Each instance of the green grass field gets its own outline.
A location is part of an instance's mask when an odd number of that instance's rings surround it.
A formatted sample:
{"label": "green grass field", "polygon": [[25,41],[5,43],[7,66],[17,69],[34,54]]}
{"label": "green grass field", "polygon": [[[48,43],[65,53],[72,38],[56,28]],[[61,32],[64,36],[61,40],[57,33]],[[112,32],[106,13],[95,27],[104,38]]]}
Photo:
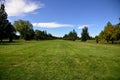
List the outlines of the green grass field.
{"label": "green grass field", "polygon": [[111,45],[99,44],[87,42],[86,43],[78,41],[74,42],[70,41],[58,40],[52,40],[48,41],[16,41],[12,43],[0,43],[0,80],[120,80],[120,46],[116,45]]}

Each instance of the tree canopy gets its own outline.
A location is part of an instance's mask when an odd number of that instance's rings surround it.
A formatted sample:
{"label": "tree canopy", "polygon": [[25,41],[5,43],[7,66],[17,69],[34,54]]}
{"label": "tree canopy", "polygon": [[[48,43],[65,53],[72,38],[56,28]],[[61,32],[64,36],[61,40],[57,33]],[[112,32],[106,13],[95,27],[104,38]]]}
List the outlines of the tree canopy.
{"label": "tree canopy", "polygon": [[0,11],[0,40],[2,41],[3,38],[9,38],[9,41],[12,42],[13,38],[13,37],[15,34],[15,30],[13,26],[9,21],[8,19],[7,21],[7,16],[8,16],[5,10],[5,8],[4,4],[1,4]]}
{"label": "tree canopy", "polygon": [[14,21],[14,26],[16,30],[20,33],[21,38],[26,39],[24,40],[29,40],[34,38],[34,33],[33,26],[29,21],[21,20],[17,20],[19,21]]}
{"label": "tree canopy", "polygon": [[35,30],[35,39],[38,40],[51,40],[57,38],[53,36],[51,36],[53,35],[49,33],[48,35],[47,32],[48,31]]}
{"label": "tree canopy", "polygon": [[89,38],[88,28],[85,26],[82,30],[81,37],[81,41],[87,41]]}
{"label": "tree canopy", "polygon": [[109,21],[102,32],[101,30],[101,33],[99,35],[99,39],[100,41],[104,41],[105,42],[106,41],[108,43],[111,41],[113,44],[115,40],[120,40],[120,24],[112,25]]}
{"label": "tree canopy", "polygon": [[63,37],[63,39],[68,40],[70,40],[75,41],[77,38],[77,34],[75,30],[73,28],[73,31],[70,31],[69,34],[65,34]]}

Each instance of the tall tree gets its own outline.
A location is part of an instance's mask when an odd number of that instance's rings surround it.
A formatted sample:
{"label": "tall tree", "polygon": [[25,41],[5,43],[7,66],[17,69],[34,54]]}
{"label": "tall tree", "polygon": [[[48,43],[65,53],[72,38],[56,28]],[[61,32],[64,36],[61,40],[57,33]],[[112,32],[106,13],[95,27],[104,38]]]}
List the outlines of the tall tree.
{"label": "tall tree", "polygon": [[0,11],[0,40],[2,41],[3,38],[7,38],[8,37],[10,42],[12,42],[14,34],[15,34],[15,30],[13,26],[9,21],[8,19],[7,21],[7,13],[6,13],[4,4],[1,4]]}
{"label": "tall tree", "polygon": [[112,25],[109,21],[104,29],[105,36],[105,40],[106,38],[107,42],[112,41],[113,44],[114,42],[117,38],[117,36],[119,33],[119,27],[116,25]]}
{"label": "tall tree", "polygon": [[34,33],[33,26],[29,21],[21,20],[17,20],[19,21],[14,21],[14,26],[16,30],[20,33],[21,38],[25,39],[26,40],[30,40],[34,38]]}
{"label": "tall tree", "polygon": [[104,29],[104,35],[105,39],[107,42],[108,43],[111,39],[112,35],[114,31],[113,26],[110,22],[108,22]]}
{"label": "tall tree", "polygon": [[81,41],[87,41],[89,38],[88,28],[85,26],[82,30],[81,37]]}
{"label": "tall tree", "polygon": [[74,42],[77,38],[77,34],[75,30],[73,29],[71,37]]}
{"label": "tall tree", "polygon": [[113,44],[115,40],[119,40],[120,38],[120,24],[112,25],[109,21],[102,32],[101,30],[101,33],[99,35],[100,41],[106,41],[108,44],[110,40]]}

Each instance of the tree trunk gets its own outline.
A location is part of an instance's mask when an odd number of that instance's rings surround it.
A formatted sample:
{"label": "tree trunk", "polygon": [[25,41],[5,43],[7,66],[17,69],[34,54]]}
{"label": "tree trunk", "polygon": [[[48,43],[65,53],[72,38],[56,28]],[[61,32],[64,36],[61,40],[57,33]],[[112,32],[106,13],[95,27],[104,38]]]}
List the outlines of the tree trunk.
{"label": "tree trunk", "polygon": [[13,41],[13,37],[12,33],[9,37],[9,42],[12,42]]}
{"label": "tree trunk", "polygon": [[2,35],[0,35],[0,42],[2,42]]}
{"label": "tree trunk", "polygon": [[114,40],[112,40],[112,45],[114,42]]}

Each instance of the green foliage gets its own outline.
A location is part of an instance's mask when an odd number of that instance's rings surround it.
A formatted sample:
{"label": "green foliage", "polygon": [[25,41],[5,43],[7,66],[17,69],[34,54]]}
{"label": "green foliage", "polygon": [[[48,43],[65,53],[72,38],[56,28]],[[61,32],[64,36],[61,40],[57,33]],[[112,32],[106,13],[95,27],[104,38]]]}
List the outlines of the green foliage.
{"label": "green foliage", "polygon": [[77,38],[77,34],[73,28],[73,31],[69,32],[68,36],[66,33],[63,38],[65,40],[70,40],[75,41]]}
{"label": "green foliage", "polygon": [[104,38],[105,36],[104,35],[104,31],[101,31],[99,35],[99,39],[102,40],[106,39]]}
{"label": "green foliage", "polygon": [[16,30],[20,33],[21,37],[22,38],[26,40],[30,40],[34,38],[34,33],[33,26],[29,21],[21,20],[17,20],[19,21],[14,21],[14,26]]}
{"label": "green foliage", "polygon": [[18,41],[11,43],[5,43],[5,45],[0,43],[0,80],[119,80],[120,78],[120,46],[114,45],[109,45],[90,43],[85,43],[78,41],[73,42],[71,41],[60,40],[32,41],[26,41],[22,40],[24,41]]}
{"label": "green foliage", "polygon": [[110,40],[113,44],[115,40],[119,40],[120,38],[120,25],[119,24],[115,25],[112,25],[109,21],[102,32],[101,30],[101,33],[99,35],[100,41],[104,41],[103,40],[107,42],[108,44],[109,42]]}
{"label": "green foliage", "polygon": [[12,42],[13,38],[13,37],[15,34],[15,30],[13,26],[9,21],[8,19],[7,21],[7,13],[6,13],[4,4],[1,4],[0,11],[0,40],[2,41],[3,38],[9,38],[9,41]]}
{"label": "green foliage", "polygon": [[46,34],[48,33],[45,31],[35,30],[35,39],[38,40],[51,40],[56,38],[50,34]]}
{"label": "green foliage", "polygon": [[87,41],[89,38],[88,28],[85,26],[82,30],[81,37],[81,41]]}
{"label": "green foliage", "polygon": [[95,36],[96,43],[99,43],[99,37],[97,36]]}
{"label": "green foliage", "polygon": [[116,25],[115,24],[115,28],[114,31],[115,29],[114,33],[115,31],[114,35],[116,38],[116,40],[120,40],[120,23]]}

